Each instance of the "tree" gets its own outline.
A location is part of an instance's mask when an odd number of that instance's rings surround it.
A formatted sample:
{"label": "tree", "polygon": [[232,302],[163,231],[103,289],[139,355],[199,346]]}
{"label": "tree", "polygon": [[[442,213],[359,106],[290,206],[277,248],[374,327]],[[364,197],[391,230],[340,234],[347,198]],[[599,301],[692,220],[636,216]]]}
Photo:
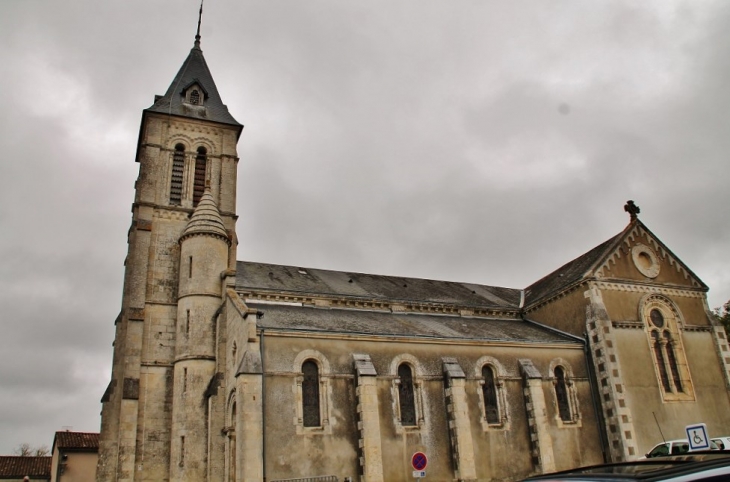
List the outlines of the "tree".
{"label": "tree", "polygon": [[718,318],[724,327],[727,334],[730,334],[730,300],[723,305],[723,308],[715,308],[714,313]]}
{"label": "tree", "polygon": [[28,443],[21,443],[16,447],[14,451],[16,455],[23,457],[42,456],[49,456],[49,450],[47,446],[43,445],[37,447],[33,447]]}

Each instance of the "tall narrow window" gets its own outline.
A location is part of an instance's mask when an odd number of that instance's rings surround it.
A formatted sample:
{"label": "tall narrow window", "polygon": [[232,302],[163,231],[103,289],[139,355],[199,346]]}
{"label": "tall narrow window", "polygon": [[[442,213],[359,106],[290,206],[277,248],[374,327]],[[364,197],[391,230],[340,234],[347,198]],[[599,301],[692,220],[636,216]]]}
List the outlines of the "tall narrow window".
{"label": "tall narrow window", "polygon": [[416,419],[415,402],[413,378],[411,367],[403,362],[398,368],[398,375],[399,379],[398,392],[400,411],[400,421],[402,426],[412,426],[416,425]]}
{"label": "tall narrow window", "polygon": [[565,377],[565,370],[559,366],[554,369],[555,379],[555,387],[556,397],[558,404],[559,415],[562,421],[572,421],[568,389]]}
{"label": "tall narrow window", "polygon": [[313,360],[307,360],[302,364],[303,379],[302,383],[303,425],[306,427],[318,427],[321,425],[320,412],[319,375],[318,365]]}
{"label": "tall narrow window", "polygon": [[194,176],[193,197],[193,205],[197,206],[205,190],[206,167],[207,161],[207,150],[203,147],[199,147],[196,155]]}
{"label": "tall narrow window", "polygon": [[665,330],[664,335],[668,361],[674,384],[677,392],[682,392],[683,390],[681,378],[680,373],[675,354],[674,343],[669,332]]}
{"label": "tall narrow window", "polygon": [[652,331],[654,353],[656,358],[656,362],[662,384],[665,391],[671,391],[671,387],[666,367],[666,361],[664,355],[663,342],[658,331]]}
{"label": "tall narrow window", "polygon": [[179,467],[184,467],[185,460],[185,437],[181,435],[180,442]]}
{"label": "tall narrow window", "polygon": [[173,156],[173,160],[170,184],[170,204],[175,205],[180,205],[182,198],[183,175],[184,167],[184,146],[181,144],[176,144]]}
{"label": "tall narrow window", "polygon": [[198,105],[200,102],[200,94],[198,90],[194,88],[190,94],[190,103],[194,105]]}
{"label": "tall narrow window", "polygon": [[482,374],[484,381],[483,388],[483,393],[485,409],[485,416],[488,423],[495,424],[500,422],[498,402],[497,390],[493,368],[486,364],[482,369]]}
{"label": "tall narrow window", "polygon": [[231,410],[230,429],[228,433],[229,457],[229,482],[236,482],[236,463],[237,459],[236,440],[235,427],[237,416],[236,402],[233,402]]}

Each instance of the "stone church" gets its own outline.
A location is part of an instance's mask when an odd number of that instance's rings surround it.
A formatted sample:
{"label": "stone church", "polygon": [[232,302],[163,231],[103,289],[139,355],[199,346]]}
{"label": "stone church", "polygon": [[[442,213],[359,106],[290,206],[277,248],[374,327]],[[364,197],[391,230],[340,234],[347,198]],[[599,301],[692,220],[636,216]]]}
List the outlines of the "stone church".
{"label": "stone church", "polygon": [[236,206],[238,159],[236,148],[243,128],[223,104],[197,38],[190,52],[164,95],[143,111],[136,158],[139,168],[132,211],[121,312],[116,320],[112,378],[103,398],[98,481],[254,481],[301,480],[391,482],[414,480],[413,454],[423,453],[418,465],[432,481],[505,481],[586,464],[635,459],[664,438],[684,438],[684,426],[704,421],[711,436],[730,434],[730,356],[726,334],[707,309],[707,286],[637,217],[638,207],[628,202],[629,224],[613,237],[523,289],[237,261]]}

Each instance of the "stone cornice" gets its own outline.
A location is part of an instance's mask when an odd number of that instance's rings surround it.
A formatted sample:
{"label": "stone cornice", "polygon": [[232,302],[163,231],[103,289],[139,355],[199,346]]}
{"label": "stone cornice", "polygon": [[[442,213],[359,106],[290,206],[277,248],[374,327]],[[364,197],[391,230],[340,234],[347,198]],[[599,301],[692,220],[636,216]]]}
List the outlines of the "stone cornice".
{"label": "stone cornice", "polygon": [[281,292],[253,291],[237,291],[240,297],[248,302],[255,303],[259,301],[265,303],[295,303],[310,307],[365,310],[385,312],[420,313],[434,315],[515,319],[520,319],[520,309],[503,309],[485,308],[444,303],[433,303],[413,301],[392,301],[341,296],[309,295]]}
{"label": "stone cornice", "polygon": [[[619,329],[638,329],[643,330],[645,327],[645,323],[638,321],[612,321],[612,327]],[[713,327],[709,325],[683,325],[681,328],[682,331],[689,332],[713,332]]]}
{"label": "stone cornice", "polygon": [[[496,340],[432,337],[423,336],[356,334],[326,332],[300,331],[288,329],[270,328],[263,328],[266,337],[307,338],[350,341],[355,340],[359,342],[368,341],[379,343],[385,340],[397,342],[422,345],[426,344],[470,346],[482,347],[487,346],[493,347],[530,348],[538,345],[542,349],[556,348],[561,349],[571,349],[583,351],[583,345],[576,342],[555,343],[545,342],[508,342]],[[262,329],[257,327],[257,335],[261,334]]]}
{"label": "stone cornice", "polygon": [[657,294],[661,294],[667,296],[675,296],[695,298],[703,298],[705,295],[705,290],[701,288],[659,286],[651,283],[643,283],[634,281],[612,280],[593,280],[592,285],[601,290],[610,291],[618,291],[642,293]]}

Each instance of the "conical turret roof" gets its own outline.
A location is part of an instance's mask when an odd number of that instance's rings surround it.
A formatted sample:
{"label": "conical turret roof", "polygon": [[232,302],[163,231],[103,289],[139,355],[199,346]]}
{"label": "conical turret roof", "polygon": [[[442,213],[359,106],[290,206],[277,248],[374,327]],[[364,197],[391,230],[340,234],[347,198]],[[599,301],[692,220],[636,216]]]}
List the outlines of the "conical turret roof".
{"label": "conical turret roof", "polygon": [[[237,126],[242,126],[230,114],[226,105],[222,102],[215,83],[200,48],[200,43],[197,38],[194,46],[164,95],[156,97],[154,104],[144,112],[153,112],[202,119]],[[203,100],[202,105],[192,105],[184,102],[186,89],[197,83],[201,87]]]}
{"label": "conical turret roof", "polygon": [[211,235],[220,237],[230,243],[229,237],[222,220],[220,213],[211,193],[210,188],[207,187],[180,238],[181,241],[188,237],[199,234]]}

